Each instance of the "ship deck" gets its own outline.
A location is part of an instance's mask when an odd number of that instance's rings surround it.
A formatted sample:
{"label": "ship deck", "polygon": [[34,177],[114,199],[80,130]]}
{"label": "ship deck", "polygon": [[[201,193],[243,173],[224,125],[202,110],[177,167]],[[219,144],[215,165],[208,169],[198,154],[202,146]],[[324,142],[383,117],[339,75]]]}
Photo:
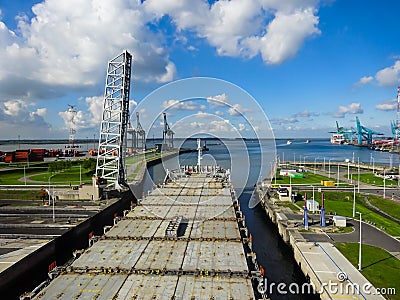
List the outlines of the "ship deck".
{"label": "ship deck", "polygon": [[34,299],[213,299],[255,299],[250,273],[233,203],[233,195],[230,185],[208,174],[197,173],[190,176],[183,176],[161,187],[155,189],[147,196],[92,246],[88,249],[44,289]]}

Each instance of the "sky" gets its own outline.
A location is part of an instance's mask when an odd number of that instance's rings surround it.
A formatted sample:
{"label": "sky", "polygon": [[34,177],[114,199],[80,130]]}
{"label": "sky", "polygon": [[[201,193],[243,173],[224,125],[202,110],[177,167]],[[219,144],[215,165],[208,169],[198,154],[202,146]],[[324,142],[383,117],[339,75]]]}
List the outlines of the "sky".
{"label": "sky", "polygon": [[[400,1],[388,0],[223,0],[219,1],[187,0],[87,0],[0,0],[0,139],[53,139],[68,138],[71,115],[68,111],[69,105],[75,106],[74,120],[77,139],[98,136],[102,110],[107,63],[126,49],[133,55],[130,107],[133,126],[136,122],[135,112],[139,110],[142,123],[153,125],[152,135],[161,136],[161,114],[166,111],[170,126],[178,137],[185,137],[199,132],[212,134],[221,137],[262,135],[272,129],[276,138],[328,138],[336,126],[335,120],[345,128],[355,127],[356,115],[364,126],[391,136],[390,121],[396,119],[397,88],[400,84],[400,38],[398,20]],[[196,92],[190,88],[190,77],[215,78],[220,87],[208,89],[206,85]],[[163,93],[178,80],[177,88],[188,88],[188,93]],[[155,90],[158,101],[151,100]]]}

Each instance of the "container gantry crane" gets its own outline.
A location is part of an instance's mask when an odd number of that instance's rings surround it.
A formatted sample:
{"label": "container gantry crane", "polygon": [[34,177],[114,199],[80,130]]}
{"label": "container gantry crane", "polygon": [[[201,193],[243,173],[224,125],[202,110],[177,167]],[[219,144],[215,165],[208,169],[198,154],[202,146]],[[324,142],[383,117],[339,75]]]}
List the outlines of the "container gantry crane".
{"label": "container gantry crane", "polygon": [[166,114],[164,111],[163,116],[164,123],[163,136],[163,145],[166,145],[166,147],[173,148],[174,146],[174,132],[171,130],[166,118]]}

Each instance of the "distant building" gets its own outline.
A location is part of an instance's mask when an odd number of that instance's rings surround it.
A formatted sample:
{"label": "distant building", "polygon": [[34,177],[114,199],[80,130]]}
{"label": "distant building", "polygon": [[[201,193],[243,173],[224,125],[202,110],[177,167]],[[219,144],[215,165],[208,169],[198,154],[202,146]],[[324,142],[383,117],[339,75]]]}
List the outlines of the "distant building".
{"label": "distant building", "polygon": [[333,222],[335,226],[340,227],[345,227],[347,226],[346,221],[346,217],[340,216],[334,216],[333,218]]}
{"label": "distant building", "polygon": [[319,203],[317,201],[313,200],[307,200],[306,206],[307,204],[307,210],[311,212],[315,212],[320,210]]}

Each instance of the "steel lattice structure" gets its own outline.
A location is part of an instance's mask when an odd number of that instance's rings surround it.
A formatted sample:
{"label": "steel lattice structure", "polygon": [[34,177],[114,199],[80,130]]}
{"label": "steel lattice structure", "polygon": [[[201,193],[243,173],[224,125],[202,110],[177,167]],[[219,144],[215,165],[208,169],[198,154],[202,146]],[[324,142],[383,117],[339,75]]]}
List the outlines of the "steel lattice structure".
{"label": "steel lattice structure", "polygon": [[132,56],[127,50],[108,62],[102,119],[100,128],[99,143],[96,170],[96,174],[100,187],[104,182],[104,187],[110,190],[123,190],[126,186],[126,178],[125,161],[126,151],[127,131],[129,119],[129,98],[131,71]]}

